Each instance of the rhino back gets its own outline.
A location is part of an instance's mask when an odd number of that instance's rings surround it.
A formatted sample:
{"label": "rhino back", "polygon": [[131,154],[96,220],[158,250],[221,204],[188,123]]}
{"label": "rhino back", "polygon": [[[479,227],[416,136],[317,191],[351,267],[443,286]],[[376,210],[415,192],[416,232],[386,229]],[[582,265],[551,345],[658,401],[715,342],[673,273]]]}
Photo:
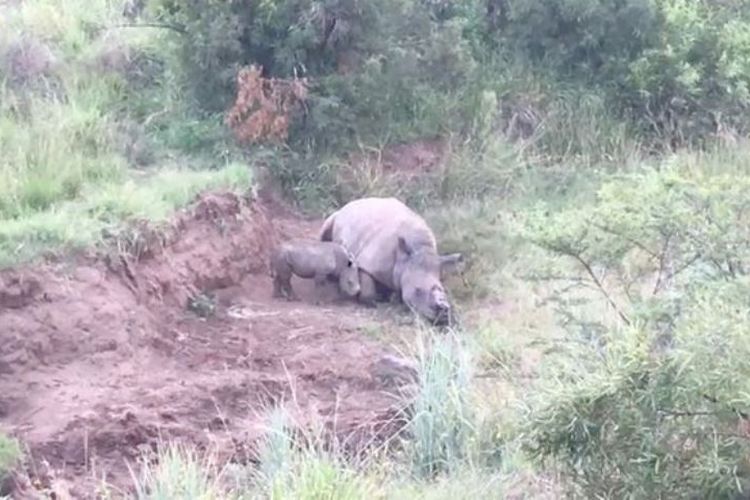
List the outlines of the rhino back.
{"label": "rhino back", "polygon": [[286,242],[283,247],[289,263],[300,277],[311,278],[317,273],[324,273],[336,271],[337,266],[337,258],[336,251],[339,247],[330,243],[297,239]]}
{"label": "rhino back", "polygon": [[396,198],[364,198],[350,202],[333,214],[332,239],[345,247],[354,255],[361,270],[365,271],[378,281],[393,289],[399,289],[398,284],[393,282],[393,272],[398,244],[398,238],[402,237],[414,248],[428,247],[437,250],[434,236],[424,220]]}

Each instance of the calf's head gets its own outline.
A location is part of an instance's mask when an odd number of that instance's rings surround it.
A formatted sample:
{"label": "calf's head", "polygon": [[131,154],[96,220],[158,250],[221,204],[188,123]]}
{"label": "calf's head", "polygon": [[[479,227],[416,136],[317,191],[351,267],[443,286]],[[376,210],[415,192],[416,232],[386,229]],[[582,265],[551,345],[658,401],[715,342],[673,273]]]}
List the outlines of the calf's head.
{"label": "calf's head", "polygon": [[359,268],[354,257],[348,252],[347,253],[348,260],[345,267],[339,271],[339,286],[342,293],[349,297],[354,297],[359,293],[360,289]]}
{"label": "calf's head", "polygon": [[441,282],[441,273],[459,263],[462,259],[461,254],[438,255],[431,247],[414,248],[407,243],[405,239],[400,237],[398,241],[394,274],[400,284],[402,299],[410,308],[434,323],[439,324],[445,324],[450,321],[452,310],[447,294]]}

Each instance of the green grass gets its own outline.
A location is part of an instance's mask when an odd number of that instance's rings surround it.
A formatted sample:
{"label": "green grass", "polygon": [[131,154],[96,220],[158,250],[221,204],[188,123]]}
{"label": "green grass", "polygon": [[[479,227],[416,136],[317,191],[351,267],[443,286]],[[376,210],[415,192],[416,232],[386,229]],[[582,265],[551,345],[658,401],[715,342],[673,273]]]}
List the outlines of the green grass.
{"label": "green grass", "polygon": [[198,454],[193,448],[173,444],[165,446],[160,450],[158,464],[144,464],[138,473],[132,472],[135,488],[135,498],[139,500],[169,500],[179,498],[202,500],[210,500],[223,498],[222,471],[209,454]]}
{"label": "green grass", "polygon": [[411,420],[408,428],[411,438],[407,448],[414,473],[419,477],[429,477],[440,473],[458,470],[461,466],[476,459],[476,450],[472,449],[477,430],[475,418],[469,397],[473,363],[469,349],[462,345],[462,339],[454,334],[443,338],[423,333],[418,336],[415,347],[420,376],[418,392],[413,404]]}
{"label": "green grass", "polygon": [[110,139],[113,127],[110,119],[103,111],[109,104],[99,94],[105,84],[76,83],[68,89],[65,102],[29,96],[22,112],[12,106],[12,99],[5,100],[0,107],[0,144],[4,153],[0,165],[0,215],[7,217],[18,217],[30,212],[45,210],[56,202],[76,198],[85,186],[119,181],[124,177],[126,165],[125,159],[117,154]]}
{"label": "green grass", "polygon": [[21,449],[17,441],[2,434],[0,434],[0,481],[2,481],[6,476],[19,462],[21,458]]}
{"label": "green grass", "polygon": [[196,194],[206,189],[223,188],[239,191],[244,191],[251,187],[253,180],[250,167],[240,164],[230,164],[225,169],[205,171],[173,169],[164,169],[141,179],[131,178],[125,181],[89,188],[83,191],[77,199],[62,203],[43,211],[34,212],[24,217],[0,221],[0,267],[14,264],[34,258],[47,251],[70,250],[93,245],[101,240],[103,230],[116,231],[123,221],[131,219],[145,219],[157,222],[166,220],[175,210],[191,201]]}

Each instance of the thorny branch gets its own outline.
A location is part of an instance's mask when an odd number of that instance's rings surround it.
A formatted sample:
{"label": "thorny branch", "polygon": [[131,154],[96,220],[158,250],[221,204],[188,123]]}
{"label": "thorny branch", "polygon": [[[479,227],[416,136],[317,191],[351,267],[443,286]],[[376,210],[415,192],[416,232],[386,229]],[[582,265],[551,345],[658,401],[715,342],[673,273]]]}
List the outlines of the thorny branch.
{"label": "thorny branch", "polygon": [[[664,243],[658,257],[658,263],[659,267],[656,282],[652,294],[654,297],[660,290],[662,285],[665,280],[665,268],[667,264],[669,247],[672,237],[672,233],[664,234]],[[666,277],[667,281],[671,279],[672,275]]]}
{"label": "thorny branch", "polygon": [[601,230],[610,234],[621,238],[640,249],[655,259],[659,259],[659,254],[650,249],[644,244],[608,226],[596,223],[592,223],[593,226]]}
{"label": "thorny branch", "polygon": [[189,32],[182,26],[176,24],[168,23],[146,22],[144,23],[128,23],[118,24],[111,27],[116,28],[149,28],[166,29],[174,31],[180,34],[185,35]]}
{"label": "thorny branch", "polygon": [[605,298],[610,305],[616,312],[626,325],[630,326],[631,322],[627,315],[623,312],[615,301],[611,296],[597,276],[590,264],[578,254],[572,254],[571,256],[577,260],[583,267],[591,278],[593,282]]}

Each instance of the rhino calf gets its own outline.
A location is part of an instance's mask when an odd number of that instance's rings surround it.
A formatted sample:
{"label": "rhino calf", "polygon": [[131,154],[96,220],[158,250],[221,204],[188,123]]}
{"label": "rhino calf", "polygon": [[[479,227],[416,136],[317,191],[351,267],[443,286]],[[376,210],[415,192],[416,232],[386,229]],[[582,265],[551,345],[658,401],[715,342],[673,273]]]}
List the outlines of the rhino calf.
{"label": "rhino calf", "polygon": [[298,300],[291,285],[291,279],[293,275],[306,279],[314,279],[317,291],[331,278],[337,279],[340,293],[349,297],[356,297],[360,291],[359,270],[353,257],[343,246],[336,243],[313,240],[295,239],[283,243],[273,251],[271,262],[271,269],[274,280],[274,297],[285,297],[290,300]]}

